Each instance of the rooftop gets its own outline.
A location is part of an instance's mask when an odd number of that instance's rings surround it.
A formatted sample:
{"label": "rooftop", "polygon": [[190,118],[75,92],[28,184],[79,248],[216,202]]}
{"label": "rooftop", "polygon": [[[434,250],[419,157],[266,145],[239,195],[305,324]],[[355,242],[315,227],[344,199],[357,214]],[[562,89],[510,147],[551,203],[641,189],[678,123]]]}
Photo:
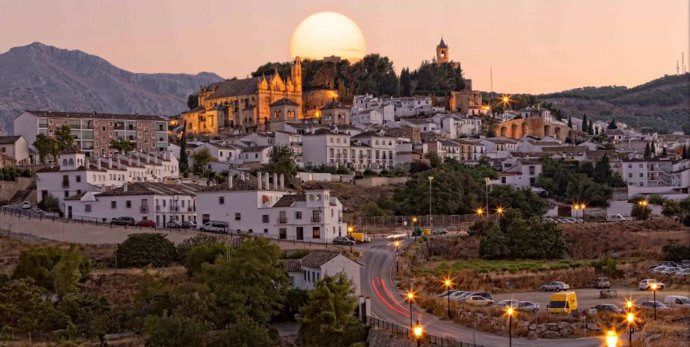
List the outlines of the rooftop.
{"label": "rooftop", "polygon": [[34,111],[28,110],[25,112],[38,117],[59,118],[67,118],[90,119],[96,118],[97,119],[110,119],[133,120],[144,120],[165,121],[165,118],[155,115],[124,114],[89,112],[91,113],[83,112],[65,112],[43,111]]}

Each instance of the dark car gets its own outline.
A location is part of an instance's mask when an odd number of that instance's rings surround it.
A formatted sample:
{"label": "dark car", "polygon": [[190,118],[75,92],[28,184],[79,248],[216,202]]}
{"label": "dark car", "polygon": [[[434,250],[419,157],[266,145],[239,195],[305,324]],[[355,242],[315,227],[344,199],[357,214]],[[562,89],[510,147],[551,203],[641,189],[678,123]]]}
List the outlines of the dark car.
{"label": "dark car", "polygon": [[132,217],[114,217],[116,218],[112,218],[110,224],[113,225],[135,226],[135,219]]}
{"label": "dark car", "polygon": [[593,313],[604,312],[623,313],[623,310],[616,305],[612,304],[600,304],[593,306],[589,311]]}
{"label": "dark car", "polygon": [[136,224],[136,226],[141,227],[155,228],[156,227],[156,223],[152,220],[142,220]]}
{"label": "dark car", "polygon": [[169,220],[165,225],[166,228],[176,229],[178,228],[182,228],[182,224],[181,223],[174,220]]}
{"label": "dark car", "polygon": [[184,221],[181,223],[181,227],[184,229],[192,229],[196,228],[196,225],[193,223],[188,221]]}
{"label": "dark car", "polygon": [[340,245],[355,245],[356,243],[357,242],[353,240],[346,237],[335,237],[333,240],[333,244]]}

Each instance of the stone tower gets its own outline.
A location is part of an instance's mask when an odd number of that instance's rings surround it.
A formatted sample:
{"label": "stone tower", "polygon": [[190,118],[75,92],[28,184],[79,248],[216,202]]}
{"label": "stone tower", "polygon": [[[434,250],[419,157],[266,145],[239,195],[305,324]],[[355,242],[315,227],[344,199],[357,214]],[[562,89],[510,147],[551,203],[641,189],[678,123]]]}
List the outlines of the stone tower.
{"label": "stone tower", "polygon": [[446,44],[442,38],[439,44],[437,45],[436,50],[436,59],[437,63],[448,63],[449,61],[449,48]]}
{"label": "stone tower", "polygon": [[294,58],[295,59],[292,65],[291,70],[291,78],[295,86],[295,91],[297,91],[301,92],[302,88],[302,73],[301,60],[299,56]]}

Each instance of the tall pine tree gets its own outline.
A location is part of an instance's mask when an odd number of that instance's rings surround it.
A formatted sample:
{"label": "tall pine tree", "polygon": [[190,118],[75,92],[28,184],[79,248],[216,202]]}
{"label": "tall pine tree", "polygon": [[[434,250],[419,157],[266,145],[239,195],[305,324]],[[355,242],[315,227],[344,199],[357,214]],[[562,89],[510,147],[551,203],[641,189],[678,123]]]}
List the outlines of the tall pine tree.
{"label": "tall pine tree", "polygon": [[650,158],[651,148],[649,143],[647,143],[645,147],[644,153],[643,156],[644,159],[648,159]]}
{"label": "tall pine tree", "polygon": [[582,120],[582,127],[580,130],[583,132],[589,133],[588,122],[587,116],[588,115],[584,114]]}
{"label": "tall pine tree", "polygon": [[186,149],[187,145],[186,134],[186,122],[184,122],[183,128],[181,136],[179,163],[179,172],[186,177],[188,173],[189,169],[188,155]]}

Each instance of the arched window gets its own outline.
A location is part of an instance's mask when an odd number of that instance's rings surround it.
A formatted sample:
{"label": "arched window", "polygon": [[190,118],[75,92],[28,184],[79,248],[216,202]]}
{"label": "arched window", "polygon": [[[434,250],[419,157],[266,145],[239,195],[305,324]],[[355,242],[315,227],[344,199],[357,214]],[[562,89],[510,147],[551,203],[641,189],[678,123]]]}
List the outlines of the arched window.
{"label": "arched window", "polygon": [[73,159],[69,159],[69,166],[74,166],[74,160]]}
{"label": "arched window", "polygon": [[63,159],[63,163],[62,161],[63,166],[67,166],[68,162],[67,159]]}

